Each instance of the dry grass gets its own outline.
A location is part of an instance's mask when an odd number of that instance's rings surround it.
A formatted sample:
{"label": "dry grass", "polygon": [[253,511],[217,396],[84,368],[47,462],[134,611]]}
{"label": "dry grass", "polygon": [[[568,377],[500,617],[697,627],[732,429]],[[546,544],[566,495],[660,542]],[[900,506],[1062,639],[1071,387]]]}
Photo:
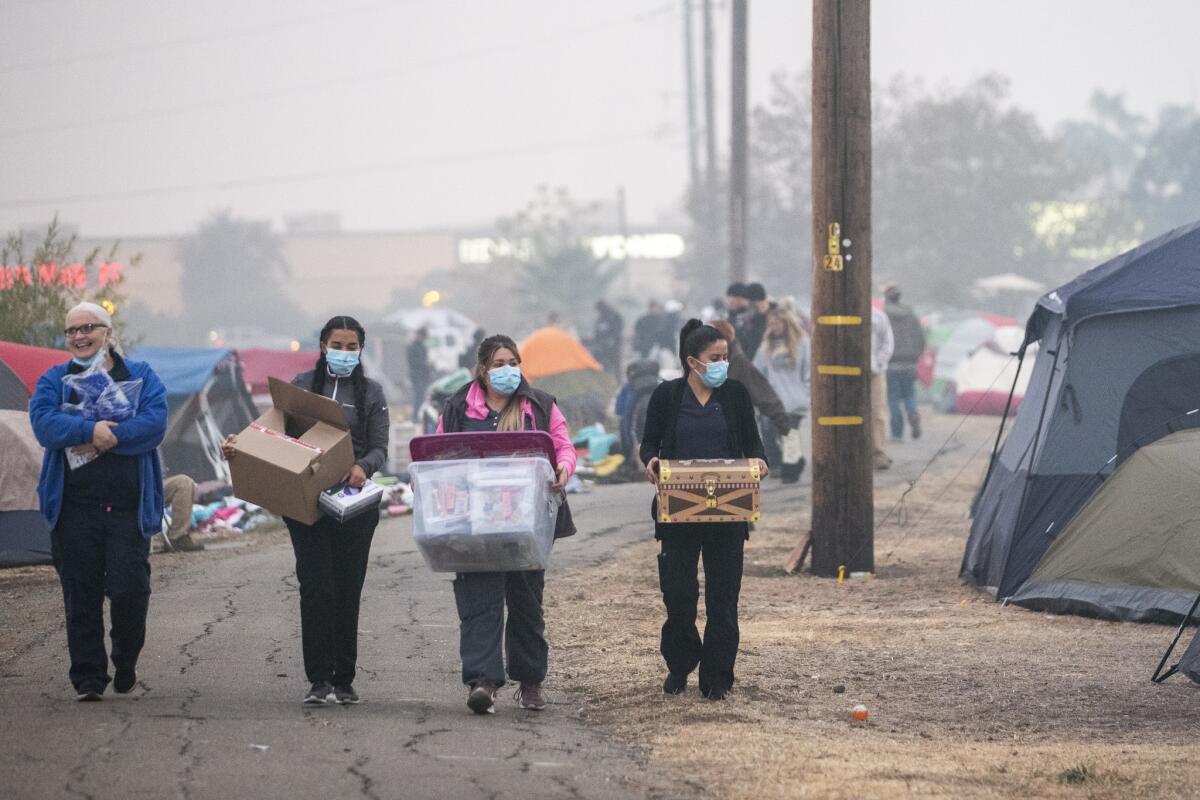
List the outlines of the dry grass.
{"label": "dry grass", "polygon": [[[1165,627],[1111,623],[1004,608],[961,584],[956,577],[968,525],[964,513],[984,466],[979,458],[927,514],[928,506],[975,451],[971,446],[934,469],[911,498],[910,516],[920,527],[883,526],[877,535],[878,578],[837,584],[834,580],[784,575],[781,565],[807,523],[806,514],[770,518],[749,541],[741,602],[742,640],[735,693],[722,704],[699,699],[694,686],[682,697],[663,698],[658,688],[665,673],[657,648],[663,614],[651,541],[629,549],[604,568],[560,577],[547,585],[554,672],[580,686],[588,700],[581,712],[622,740],[643,748],[655,768],[669,771],[722,798],[873,797],[1193,797],[1200,793],[1200,746],[1194,745],[1200,693],[1184,680],[1154,687],[1148,678],[1172,632]],[[878,517],[900,496],[895,488],[877,493]],[[872,714],[867,724],[852,722],[849,709],[862,702]]]}

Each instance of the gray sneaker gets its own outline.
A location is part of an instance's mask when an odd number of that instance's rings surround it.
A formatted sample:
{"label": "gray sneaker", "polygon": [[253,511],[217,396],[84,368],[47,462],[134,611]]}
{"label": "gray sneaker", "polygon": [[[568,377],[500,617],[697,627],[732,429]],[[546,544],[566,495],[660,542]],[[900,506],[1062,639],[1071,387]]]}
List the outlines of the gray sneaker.
{"label": "gray sneaker", "polygon": [[329,683],[323,682],[313,683],[311,688],[304,698],[302,704],[306,706],[320,706],[327,705],[330,698],[334,693],[334,689]]}
{"label": "gray sneaker", "polygon": [[342,686],[340,687],[335,687],[333,691],[335,702],[340,705],[353,705],[361,702],[359,697],[351,686]]}

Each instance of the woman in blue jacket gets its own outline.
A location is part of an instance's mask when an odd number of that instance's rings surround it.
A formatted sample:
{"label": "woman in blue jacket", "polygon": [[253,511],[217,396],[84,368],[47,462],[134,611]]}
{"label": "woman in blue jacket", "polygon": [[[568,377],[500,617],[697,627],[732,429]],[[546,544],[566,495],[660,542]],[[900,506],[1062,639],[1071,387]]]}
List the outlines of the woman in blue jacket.
{"label": "woman in blue jacket", "polygon": [[[40,507],[51,529],[52,557],[63,589],[70,664],[69,676],[80,701],[100,701],[110,679],[104,637],[103,601],[106,594],[110,599],[113,681],[117,693],[129,693],[136,683],[136,663],[144,642],[150,590],[149,539],[161,530],[163,511],[162,473],[157,451],[166,431],[168,413],[165,387],[146,363],[123,359],[112,346],[112,319],[102,306],[83,302],[67,313],[65,334],[72,361],[52,367],[39,380],[29,406],[32,428],[45,451],[39,486]],[[64,377],[84,372],[99,362],[114,381],[142,381],[135,414],[123,422],[90,420],[62,409],[64,404],[79,402]],[[93,459],[73,468],[68,464],[67,450]]]}

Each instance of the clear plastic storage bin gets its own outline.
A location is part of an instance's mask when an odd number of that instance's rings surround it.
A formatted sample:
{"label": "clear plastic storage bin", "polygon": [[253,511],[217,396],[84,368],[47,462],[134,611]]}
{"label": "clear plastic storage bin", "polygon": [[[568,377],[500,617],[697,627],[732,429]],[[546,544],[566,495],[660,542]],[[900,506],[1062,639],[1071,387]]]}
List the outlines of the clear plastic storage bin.
{"label": "clear plastic storage bin", "polygon": [[549,489],[555,477],[548,460],[538,457],[413,462],[409,468],[414,496],[414,540],[431,570],[443,572],[489,572],[545,569],[548,564],[561,497]]}

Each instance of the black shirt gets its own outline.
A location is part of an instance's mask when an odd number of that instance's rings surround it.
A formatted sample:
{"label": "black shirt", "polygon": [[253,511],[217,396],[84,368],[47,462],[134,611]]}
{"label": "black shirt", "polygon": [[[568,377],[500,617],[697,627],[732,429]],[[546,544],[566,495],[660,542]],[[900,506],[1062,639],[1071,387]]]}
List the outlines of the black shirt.
{"label": "black shirt", "polygon": [[[63,501],[75,504],[94,506],[108,506],[123,510],[134,510],[139,508],[140,498],[140,476],[138,456],[120,455],[110,452],[99,454],[96,459],[75,469],[71,469],[64,460],[65,479]],[[131,375],[122,358],[114,351],[109,351],[114,365],[108,374],[115,381],[129,380]],[[68,369],[68,374],[80,374],[85,369],[72,361]],[[72,391],[69,401],[74,403],[80,399]]]}
{"label": "black shirt", "polygon": [[675,427],[676,445],[676,459],[717,459],[734,457],[730,445],[729,429],[724,412],[715,393],[711,395],[706,405],[701,405],[690,386],[685,386]]}
{"label": "black shirt", "polygon": [[488,412],[488,416],[484,419],[476,419],[468,415],[464,416],[462,427],[462,432],[492,432],[496,431],[499,423],[500,415],[489,407]]}

